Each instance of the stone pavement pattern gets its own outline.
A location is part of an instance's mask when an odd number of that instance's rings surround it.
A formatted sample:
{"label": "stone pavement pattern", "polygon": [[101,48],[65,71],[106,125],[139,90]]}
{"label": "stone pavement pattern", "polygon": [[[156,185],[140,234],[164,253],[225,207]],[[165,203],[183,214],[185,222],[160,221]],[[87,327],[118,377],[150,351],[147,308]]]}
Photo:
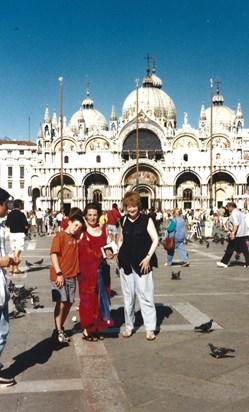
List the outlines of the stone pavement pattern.
{"label": "stone pavement pattern", "polygon": [[[36,412],[57,411],[140,411],[209,411],[248,411],[249,395],[249,330],[248,326],[249,300],[249,270],[244,268],[242,260],[227,269],[217,267],[216,262],[223,254],[224,246],[211,243],[209,249],[195,241],[186,246],[192,266],[182,269],[179,265],[169,268],[160,267],[154,271],[155,293],[159,332],[155,341],[151,342],[146,341],[139,308],[136,321],[137,331],[130,339],[124,339],[120,334],[124,327],[123,304],[119,280],[115,273],[115,265],[112,261],[112,304],[115,327],[106,333],[106,340],[95,343],[82,341],[76,302],[68,318],[66,328],[73,331],[70,346],[56,349],[52,346],[51,335],[53,328],[53,312],[48,277],[50,236],[27,241],[23,259],[32,262],[44,257],[44,265],[27,268],[24,274],[11,278],[17,286],[23,284],[27,287],[36,286],[43,309],[34,310],[31,304],[27,303],[27,314],[11,321],[11,332],[1,360],[16,377],[17,384],[9,388],[2,388],[0,394],[0,411],[17,412],[32,411]],[[233,357],[217,360],[210,356],[208,342],[236,349]],[[206,334],[194,332],[194,326],[210,319],[214,319],[213,332]],[[181,280],[171,280],[171,272],[181,268]],[[160,245],[157,252],[160,265],[164,263],[165,253]],[[77,316],[77,322],[72,321],[73,316]],[[180,262],[177,253],[174,260]]]}

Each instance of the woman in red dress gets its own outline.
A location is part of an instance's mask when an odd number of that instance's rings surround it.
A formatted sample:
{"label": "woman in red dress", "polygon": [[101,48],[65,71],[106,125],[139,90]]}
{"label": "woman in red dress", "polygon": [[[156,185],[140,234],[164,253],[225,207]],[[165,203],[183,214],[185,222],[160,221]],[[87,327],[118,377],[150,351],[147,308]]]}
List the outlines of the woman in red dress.
{"label": "woman in red dress", "polygon": [[[105,329],[112,324],[109,305],[110,301],[110,276],[99,269],[100,265],[105,262],[102,252],[101,247],[105,246],[107,241],[106,228],[99,225],[99,219],[101,212],[99,205],[94,203],[89,203],[86,206],[83,214],[86,222],[86,229],[83,233],[79,245],[79,258],[80,274],[78,278],[79,285],[80,307],[79,305],[80,320],[83,331],[83,339],[90,341],[96,341],[103,338],[99,332]],[[113,254],[109,251],[106,252],[107,257],[112,258]]]}

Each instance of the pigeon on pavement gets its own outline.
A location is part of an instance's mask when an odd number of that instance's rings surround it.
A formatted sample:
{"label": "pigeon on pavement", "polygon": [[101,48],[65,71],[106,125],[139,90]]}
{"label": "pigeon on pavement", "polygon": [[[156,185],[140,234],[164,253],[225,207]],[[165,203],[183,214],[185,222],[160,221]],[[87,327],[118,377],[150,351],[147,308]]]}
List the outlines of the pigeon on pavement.
{"label": "pigeon on pavement", "polygon": [[211,330],[213,319],[210,319],[210,321],[206,323],[201,324],[200,326],[196,326],[195,329],[197,331],[199,331],[203,333],[209,333]]}
{"label": "pigeon on pavement", "polygon": [[43,263],[43,259],[40,260],[33,263],[36,264],[41,265]]}
{"label": "pigeon on pavement", "polygon": [[34,265],[26,260],[25,262],[27,267],[32,267],[30,266]]}
{"label": "pigeon on pavement", "polygon": [[227,353],[234,352],[235,352],[235,349],[222,347],[214,346],[213,344],[209,343],[208,346],[209,346],[211,351],[211,355],[217,358],[217,359],[219,358],[226,357]]}
{"label": "pigeon on pavement", "polygon": [[173,270],[171,277],[172,280],[179,280],[182,278],[180,277],[181,271],[175,272],[174,272]]}

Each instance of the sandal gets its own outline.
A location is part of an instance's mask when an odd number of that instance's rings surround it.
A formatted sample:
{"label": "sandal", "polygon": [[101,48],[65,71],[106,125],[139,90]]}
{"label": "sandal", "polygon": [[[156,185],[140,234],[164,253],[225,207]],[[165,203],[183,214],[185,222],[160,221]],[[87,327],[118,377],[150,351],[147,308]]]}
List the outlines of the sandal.
{"label": "sandal", "polygon": [[98,338],[100,340],[104,340],[105,339],[103,335],[99,335]]}
{"label": "sandal", "polygon": [[127,328],[122,334],[122,335],[124,338],[128,338],[132,336],[133,332],[133,331],[134,330],[130,329]]}
{"label": "sandal", "polygon": [[97,342],[98,340],[99,339],[95,336],[91,335],[86,335],[83,331],[82,338],[83,339],[89,342]]}
{"label": "sandal", "polygon": [[63,331],[65,330],[58,330],[58,342],[61,343],[68,343],[70,342],[70,338],[66,336],[65,332]]}
{"label": "sandal", "polygon": [[152,331],[147,331],[146,334],[146,340],[151,341],[156,339],[155,333]]}
{"label": "sandal", "polygon": [[13,274],[23,274],[24,272],[20,270],[16,270],[18,271],[13,271]]}

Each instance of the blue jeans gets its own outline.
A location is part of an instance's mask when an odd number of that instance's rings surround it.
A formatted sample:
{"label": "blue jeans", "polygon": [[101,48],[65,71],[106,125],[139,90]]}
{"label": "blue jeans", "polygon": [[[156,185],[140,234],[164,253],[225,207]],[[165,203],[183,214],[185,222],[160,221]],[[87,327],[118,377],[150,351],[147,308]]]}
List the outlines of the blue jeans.
{"label": "blue jeans", "polygon": [[184,262],[188,262],[189,260],[187,255],[185,251],[183,241],[179,241],[175,240],[175,249],[173,250],[168,250],[167,253],[167,261],[168,265],[171,265],[173,261],[173,258],[175,250],[177,251],[183,261]]}
{"label": "blue jeans", "polygon": [[[9,331],[9,321],[8,304],[0,308],[0,357],[4,349]],[[0,362],[0,369],[2,368],[2,364]]]}

